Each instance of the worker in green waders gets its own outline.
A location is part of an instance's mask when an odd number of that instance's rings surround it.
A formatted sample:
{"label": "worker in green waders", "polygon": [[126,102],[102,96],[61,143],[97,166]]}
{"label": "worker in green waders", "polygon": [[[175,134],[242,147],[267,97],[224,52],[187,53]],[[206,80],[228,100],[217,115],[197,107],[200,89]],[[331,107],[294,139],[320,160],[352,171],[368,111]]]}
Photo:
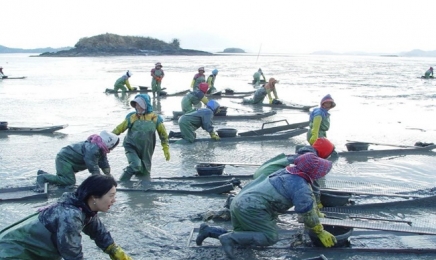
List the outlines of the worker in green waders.
{"label": "worker in green waders", "polygon": [[266,79],[260,67],[258,70],[258,71],[253,74],[253,79],[252,84],[256,86],[260,85],[261,81],[261,77],[263,78],[263,82],[266,82]]}
{"label": "worker in green waders", "polygon": [[206,92],[209,94],[216,92],[218,90],[215,87],[215,81],[218,74],[218,70],[216,69],[214,69],[207,79],[207,83],[209,87],[208,91]]}
{"label": "worker in green waders", "polygon": [[203,128],[207,132],[208,132],[212,140],[219,142],[220,138],[214,130],[212,120],[215,114],[219,113],[219,109],[220,107],[219,103],[214,100],[209,100],[206,106],[206,108],[202,108],[183,115],[178,120],[179,125],[181,132],[176,132],[170,131],[169,138],[175,137],[177,138],[181,138],[189,143],[193,143],[196,139],[196,135],[195,131],[199,128]]}
{"label": "worker in green waders", "polygon": [[188,93],[184,96],[181,102],[181,105],[183,113],[187,113],[195,110],[195,106],[196,106],[201,102],[205,105],[207,104],[208,100],[208,99],[205,95],[208,89],[208,84],[204,82],[199,84],[199,89]]}
{"label": "worker in green waders", "polygon": [[216,238],[220,240],[224,251],[227,256],[232,259],[235,257],[234,252],[234,246],[269,246],[275,244],[278,240],[278,233],[276,223],[279,214],[283,214],[290,208],[294,206],[297,213],[302,216],[303,221],[306,228],[311,230],[320,240],[325,247],[332,247],[337,242],[335,236],[324,230],[323,226],[320,222],[316,205],[312,190],[310,184],[315,180],[325,176],[330,170],[333,164],[329,161],[321,158],[312,153],[307,153],[295,159],[294,166],[290,165],[278,171],[264,179],[256,180],[245,186],[238,195],[237,194],[231,203],[230,209],[233,231],[229,231],[223,228],[217,227],[202,226],[197,237],[196,242],[199,246],[208,237]]}
{"label": "worker in green waders", "polygon": [[[128,70],[126,73],[116,80],[115,84],[114,85],[114,91],[117,92],[120,90],[123,92],[128,91],[126,90],[131,91],[136,90],[136,88],[130,86],[129,78],[133,75],[131,74],[133,73]],[[127,86],[127,90],[126,88]]]}
{"label": "worker in green waders", "polygon": [[160,62],[156,62],[155,66],[156,67],[151,70],[152,82],[151,82],[153,97],[157,96],[156,95],[157,93],[158,97],[162,89],[161,87],[161,83],[164,76],[164,72],[162,69],[163,66],[162,66]]}
{"label": "worker in green waders", "polygon": [[117,135],[119,135],[125,131],[128,130],[126,137],[124,139],[123,144],[129,165],[125,168],[120,180],[125,181],[130,180],[133,175],[142,178],[150,178],[152,159],[156,144],[156,130],[159,136],[166,161],[170,161],[170,157],[168,137],[163,121],[162,117],[153,112],[153,108],[148,94],[142,94],[135,96],[135,99],[130,102],[131,106],[135,108],[136,111],[128,114],[121,124],[120,124],[111,132]]}

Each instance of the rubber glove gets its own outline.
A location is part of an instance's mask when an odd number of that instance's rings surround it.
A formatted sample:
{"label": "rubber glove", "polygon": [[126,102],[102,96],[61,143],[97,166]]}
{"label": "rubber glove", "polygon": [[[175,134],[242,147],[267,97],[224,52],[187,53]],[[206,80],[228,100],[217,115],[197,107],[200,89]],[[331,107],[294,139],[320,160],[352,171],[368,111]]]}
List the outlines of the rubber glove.
{"label": "rubber glove", "polygon": [[213,140],[218,141],[220,140],[220,138],[215,132],[211,132],[210,135],[210,136]]}
{"label": "rubber glove", "polygon": [[195,80],[194,78],[191,83],[191,88],[194,88]]}
{"label": "rubber glove", "polygon": [[318,116],[314,117],[312,125],[311,136],[309,140],[309,142],[311,145],[318,139],[319,131],[322,119],[322,117],[321,116]]}
{"label": "rubber glove", "polygon": [[164,146],[163,149],[164,155],[167,162],[168,160],[169,162],[170,158],[169,146]]}
{"label": "rubber glove", "polygon": [[209,100],[208,99],[205,95],[201,100],[202,103],[206,106]]}
{"label": "rubber glove", "polygon": [[113,260],[133,260],[130,256],[123,251],[122,248],[121,248],[114,243],[109,246],[108,247],[104,252],[110,255],[110,258]]}
{"label": "rubber glove", "polygon": [[322,225],[320,224],[317,225],[311,229],[314,232],[325,247],[330,247],[334,246],[337,242],[336,237],[330,233],[324,230]]}
{"label": "rubber glove", "polygon": [[[315,210],[316,213],[319,218],[325,218],[325,214],[320,211],[318,207],[318,204],[317,207]],[[322,208],[322,203],[321,206]]]}
{"label": "rubber glove", "polygon": [[322,209],[323,208],[323,204],[320,202],[318,202],[317,205],[318,209]]}

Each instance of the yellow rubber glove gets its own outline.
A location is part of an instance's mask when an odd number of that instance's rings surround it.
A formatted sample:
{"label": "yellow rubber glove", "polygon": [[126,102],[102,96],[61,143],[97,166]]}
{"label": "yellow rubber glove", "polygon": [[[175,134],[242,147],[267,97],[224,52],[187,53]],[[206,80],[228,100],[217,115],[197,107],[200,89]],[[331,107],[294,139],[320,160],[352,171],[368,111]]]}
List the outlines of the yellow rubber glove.
{"label": "yellow rubber glove", "polygon": [[206,106],[209,100],[208,99],[205,95],[201,100],[202,103]]}
{"label": "yellow rubber glove", "polygon": [[195,80],[194,78],[191,83],[191,88],[194,88]]}
{"label": "yellow rubber glove", "polygon": [[[316,213],[319,218],[324,218],[325,216],[325,214],[320,211],[317,205],[317,208],[315,210]],[[322,207],[322,204],[321,205]]]}
{"label": "yellow rubber glove", "polygon": [[323,208],[323,204],[320,202],[318,202],[317,205],[318,209],[322,209]]}
{"label": "yellow rubber glove", "polygon": [[164,146],[163,149],[164,155],[167,162],[168,160],[169,162],[170,158],[169,146]]}
{"label": "yellow rubber glove", "polygon": [[330,247],[334,246],[337,242],[337,240],[335,236],[328,232],[324,230],[322,225],[320,224],[317,225],[311,229],[317,236],[320,240],[322,244],[326,247]]}
{"label": "yellow rubber glove", "polygon": [[213,140],[218,141],[220,140],[220,138],[215,132],[211,132],[210,135],[210,136]]}
{"label": "yellow rubber glove", "polygon": [[133,260],[130,256],[123,251],[122,248],[121,248],[114,243],[109,246],[108,247],[104,252],[110,255],[110,258],[113,260]]}
{"label": "yellow rubber glove", "polygon": [[309,140],[309,142],[311,145],[318,139],[320,126],[321,124],[322,118],[321,116],[318,116],[314,117],[312,125],[311,136]]}

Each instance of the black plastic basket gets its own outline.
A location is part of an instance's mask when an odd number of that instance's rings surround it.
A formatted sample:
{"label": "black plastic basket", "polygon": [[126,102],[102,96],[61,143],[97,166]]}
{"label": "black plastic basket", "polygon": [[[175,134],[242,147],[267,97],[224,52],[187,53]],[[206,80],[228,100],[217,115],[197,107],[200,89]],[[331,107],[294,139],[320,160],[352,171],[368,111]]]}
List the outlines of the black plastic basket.
{"label": "black plastic basket", "polygon": [[227,112],[227,107],[223,106],[222,107],[221,105],[220,110],[217,114],[214,115],[217,116],[226,116]]}
{"label": "black plastic basket", "polygon": [[220,138],[236,137],[237,131],[237,129],[231,128],[221,128],[216,131]]}
{"label": "black plastic basket", "polygon": [[347,148],[348,151],[359,151],[368,150],[369,144],[367,143],[362,143],[357,142],[353,143],[347,143],[345,144]]}
{"label": "black plastic basket", "polygon": [[350,201],[348,200],[351,198],[351,194],[341,193],[343,194],[338,193],[326,192],[322,192],[320,197],[322,205],[326,207],[332,207],[343,206],[347,205]]}
{"label": "black plastic basket", "polygon": [[225,166],[224,164],[198,164],[195,166],[196,172],[197,170],[198,175],[202,176],[217,175],[222,175],[224,170]]}
{"label": "black plastic basket", "polygon": [[[327,225],[323,225],[324,229],[325,230],[329,232],[336,237],[337,241],[337,243],[332,247],[340,247],[349,246],[349,238],[352,234],[353,230],[353,228],[347,227],[335,226]],[[314,246],[320,247],[324,247],[324,246],[321,242],[317,236],[313,231],[309,231],[309,236]]]}

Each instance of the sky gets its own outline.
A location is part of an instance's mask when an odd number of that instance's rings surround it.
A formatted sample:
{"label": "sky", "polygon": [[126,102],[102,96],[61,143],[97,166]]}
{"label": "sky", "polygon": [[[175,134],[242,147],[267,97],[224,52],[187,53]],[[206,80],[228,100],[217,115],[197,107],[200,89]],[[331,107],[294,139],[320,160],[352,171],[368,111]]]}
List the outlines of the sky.
{"label": "sky", "polygon": [[436,17],[435,0],[314,0],[310,1],[284,0],[225,0],[205,1],[183,0],[85,0],[0,0],[0,45],[12,48],[22,48],[26,49],[50,47],[55,48],[73,46],[82,38],[108,33],[126,36],[141,36],[154,38],[169,42],[173,39],[179,39],[182,48],[215,52],[222,51],[226,48],[239,48],[251,53],[309,53],[317,51],[330,51],[342,53],[358,51],[374,53],[396,53],[418,49],[426,51],[436,50],[436,36],[435,27]]}

